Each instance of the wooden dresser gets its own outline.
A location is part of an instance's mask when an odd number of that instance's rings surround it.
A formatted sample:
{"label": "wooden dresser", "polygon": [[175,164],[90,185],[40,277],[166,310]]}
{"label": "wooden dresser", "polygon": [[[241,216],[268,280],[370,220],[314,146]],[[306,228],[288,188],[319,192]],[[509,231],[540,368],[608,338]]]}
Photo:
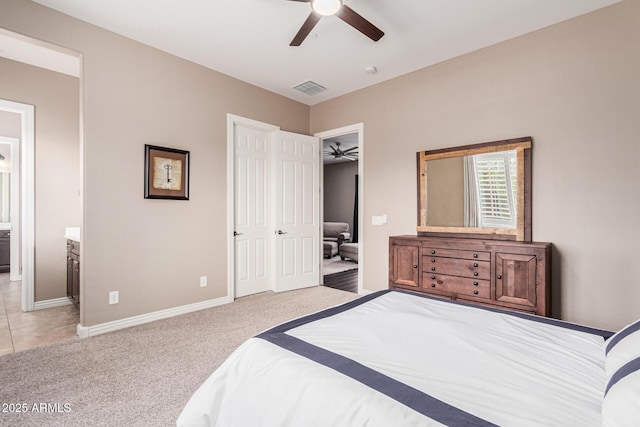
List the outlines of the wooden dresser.
{"label": "wooden dresser", "polygon": [[444,237],[427,237],[406,235],[389,237],[389,288],[411,290],[449,299],[546,316],[551,316],[551,243],[523,242]]}

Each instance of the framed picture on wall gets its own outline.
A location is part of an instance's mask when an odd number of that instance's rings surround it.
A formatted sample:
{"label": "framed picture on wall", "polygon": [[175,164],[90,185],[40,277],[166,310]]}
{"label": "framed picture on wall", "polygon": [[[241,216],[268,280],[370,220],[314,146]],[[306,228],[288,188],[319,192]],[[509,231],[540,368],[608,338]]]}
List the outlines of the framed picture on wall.
{"label": "framed picture on wall", "polygon": [[151,199],[162,199],[189,200],[189,161],[190,153],[188,151],[145,144],[145,157],[144,198]]}

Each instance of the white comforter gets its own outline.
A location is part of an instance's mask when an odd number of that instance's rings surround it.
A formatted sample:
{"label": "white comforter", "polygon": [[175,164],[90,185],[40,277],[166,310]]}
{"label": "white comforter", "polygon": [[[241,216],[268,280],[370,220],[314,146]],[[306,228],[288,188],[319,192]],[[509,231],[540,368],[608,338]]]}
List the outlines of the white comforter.
{"label": "white comforter", "polygon": [[[387,292],[345,311],[289,329],[249,340],[235,351],[190,399],[177,421],[178,426],[385,426],[476,425],[527,426],[599,426],[604,380],[603,338],[597,334],[533,321],[512,315],[398,292]],[[288,340],[308,351],[320,347],[319,361],[310,360],[281,345]],[[377,384],[390,382],[409,386],[388,394],[376,390]],[[335,366],[330,368],[321,363],[329,358]],[[420,410],[407,401],[427,408]],[[355,369],[361,375],[348,376]],[[430,407],[439,406],[432,416]]]}

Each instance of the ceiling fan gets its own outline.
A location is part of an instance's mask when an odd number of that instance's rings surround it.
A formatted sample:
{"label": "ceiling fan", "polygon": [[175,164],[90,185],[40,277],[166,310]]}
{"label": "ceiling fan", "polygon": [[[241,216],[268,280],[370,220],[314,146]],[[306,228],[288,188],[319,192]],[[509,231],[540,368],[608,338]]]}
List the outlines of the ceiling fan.
{"label": "ceiling fan", "polygon": [[332,151],[324,151],[324,156],[333,156],[334,159],[347,159],[351,161],[357,160],[358,152],[353,150],[358,150],[357,146],[344,150],[340,149],[341,143],[339,142],[335,142],[336,147],[329,145]]}
{"label": "ceiling fan", "polygon": [[324,16],[329,16],[334,15],[376,42],[385,35],[382,31],[349,7],[343,4],[343,0],[289,0],[287,1],[305,2],[311,4],[312,11],[300,29],[291,42],[289,46],[300,46],[318,22]]}

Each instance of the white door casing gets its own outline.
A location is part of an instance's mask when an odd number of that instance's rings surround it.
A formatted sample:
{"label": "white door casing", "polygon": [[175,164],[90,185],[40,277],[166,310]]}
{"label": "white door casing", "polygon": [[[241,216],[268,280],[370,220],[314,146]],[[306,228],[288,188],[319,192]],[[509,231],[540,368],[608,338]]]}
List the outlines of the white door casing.
{"label": "white door casing", "polygon": [[20,142],[19,138],[13,138],[0,136],[0,143],[10,144],[11,162],[10,171],[11,175],[10,184],[10,228],[11,232],[10,247],[10,281],[18,281],[22,279],[21,271],[20,252],[20,237],[21,233],[20,224],[21,221],[20,214]]}
{"label": "white door casing", "polygon": [[19,238],[22,246],[20,254],[22,289],[22,302],[21,307],[23,311],[30,311],[34,309],[35,296],[34,281],[35,259],[35,107],[31,105],[0,99],[0,110],[19,114],[21,118],[20,161],[20,181],[21,185],[20,216],[21,220]]}
{"label": "white door casing", "polygon": [[275,228],[274,257],[275,261],[274,276],[274,290],[278,292],[319,285],[320,281],[320,268],[319,179],[319,138],[282,131],[274,132],[273,168],[274,224]]}
{"label": "white door casing", "polygon": [[235,245],[235,295],[239,297],[265,291],[270,289],[270,243],[271,221],[270,214],[271,210],[269,193],[270,189],[270,144],[271,132],[235,124],[234,140],[235,158],[235,225],[234,229]]}

